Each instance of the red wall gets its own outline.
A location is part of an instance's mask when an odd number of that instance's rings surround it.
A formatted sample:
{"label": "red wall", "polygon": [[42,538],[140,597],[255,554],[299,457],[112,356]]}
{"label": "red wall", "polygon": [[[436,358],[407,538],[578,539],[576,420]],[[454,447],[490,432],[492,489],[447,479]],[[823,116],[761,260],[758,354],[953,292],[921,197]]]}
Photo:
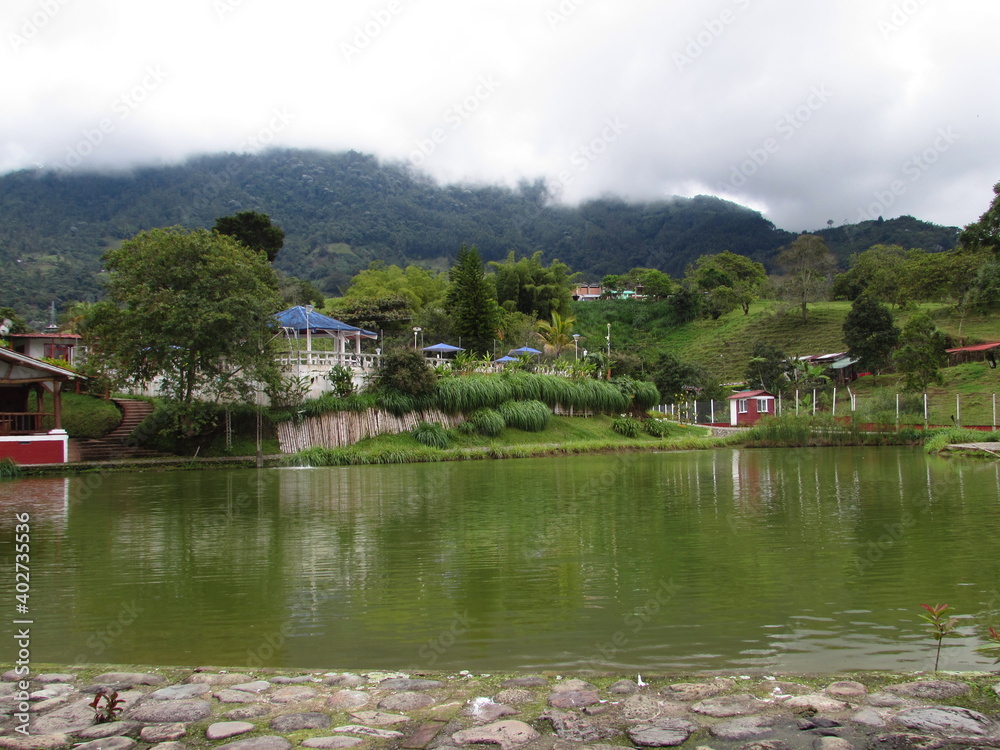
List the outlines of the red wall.
{"label": "red wall", "polygon": [[64,463],[64,440],[48,438],[42,440],[34,439],[30,436],[24,436],[16,439],[0,441],[0,458],[9,457],[19,464]]}

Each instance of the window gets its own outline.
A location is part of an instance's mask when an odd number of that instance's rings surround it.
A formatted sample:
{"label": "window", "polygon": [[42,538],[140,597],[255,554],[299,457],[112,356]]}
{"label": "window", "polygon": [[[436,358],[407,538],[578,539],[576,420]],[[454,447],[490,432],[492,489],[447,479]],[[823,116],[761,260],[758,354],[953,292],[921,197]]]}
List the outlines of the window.
{"label": "window", "polygon": [[738,413],[743,414],[748,413],[748,399],[739,399],[737,403],[738,405]]}
{"label": "window", "polygon": [[768,412],[768,407],[770,399],[764,398],[757,398],[757,412],[763,414]]}

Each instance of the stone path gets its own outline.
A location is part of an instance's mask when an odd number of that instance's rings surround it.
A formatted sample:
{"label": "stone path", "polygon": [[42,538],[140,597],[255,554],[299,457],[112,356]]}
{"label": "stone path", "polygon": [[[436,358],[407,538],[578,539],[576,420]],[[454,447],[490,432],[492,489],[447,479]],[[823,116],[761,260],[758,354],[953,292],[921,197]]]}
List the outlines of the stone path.
{"label": "stone path", "polygon": [[[106,672],[74,667],[37,674],[22,683],[14,672],[5,673],[0,684],[0,748],[15,750],[183,750],[206,747],[221,750],[287,750],[294,748],[381,750],[497,750],[610,750],[614,747],[683,747],[699,750],[932,750],[942,748],[1000,748],[1000,676],[992,674],[960,675],[950,679],[918,679],[868,672],[856,680],[728,675],[687,678],[581,679],[550,674],[512,677],[468,674],[436,674],[296,672],[156,668],[146,672]],[[90,704],[101,689],[116,690],[123,709],[117,720],[98,724]],[[17,730],[24,722],[30,716],[28,737]]]}

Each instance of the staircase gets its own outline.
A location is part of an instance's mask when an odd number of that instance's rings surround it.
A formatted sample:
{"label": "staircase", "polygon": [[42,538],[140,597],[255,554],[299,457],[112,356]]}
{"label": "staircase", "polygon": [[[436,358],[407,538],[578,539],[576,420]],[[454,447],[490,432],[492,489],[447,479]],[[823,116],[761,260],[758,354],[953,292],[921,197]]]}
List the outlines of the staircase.
{"label": "staircase", "polygon": [[150,402],[133,399],[111,399],[123,413],[122,421],[115,429],[102,438],[96,439],[85,439],[77,441],[80,461],[100,461],[124,459],[162,457],[169,455],[128,443],[128,438],[136,427],[152,413],[154,407]]}

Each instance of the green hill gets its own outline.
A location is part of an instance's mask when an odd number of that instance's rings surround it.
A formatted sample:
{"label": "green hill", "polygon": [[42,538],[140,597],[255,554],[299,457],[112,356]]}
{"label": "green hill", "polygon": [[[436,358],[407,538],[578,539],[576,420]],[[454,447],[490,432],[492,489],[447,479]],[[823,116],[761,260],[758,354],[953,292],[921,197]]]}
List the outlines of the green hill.
{"label": "green hill", "polygon": [[[45,320],[48,303],[55,301],[61,312],[70,301],[93,301],[101,295],[101,254],[142,230],[162,226],[212,227],[216,218],[247,209],[267,213],[286,232],[286,242],[274,265],[283,271],[313,281],[328,296],[340,293],[354,274],[374,260],[446,269],[461,243],[476,244],[485,260],[501,260],[512,250],[523,256],[542,250],[547,261],[557,258],[593,280],[634,267],[653,267],[678,277],[697,256],[729,249],[769,265],[777,250],[796,236],[773,225],[756,211],[715,197],[701,196],[640,203],[605,197],[573,207],[554,204],[543,181],[524,182],[516,188],[484,185],[440,185],[405,165],[383,162],[363,153],[283,150],[251,155],[225,154],[203,156],[175,165],[138,168],[119,173],[19,171],[0,178],[0,306],[12,306],[28,318]],[[903,217],[819,230],[845,265],[848,254],[880,242],[938,250],[953,247],[957,230]]]}

